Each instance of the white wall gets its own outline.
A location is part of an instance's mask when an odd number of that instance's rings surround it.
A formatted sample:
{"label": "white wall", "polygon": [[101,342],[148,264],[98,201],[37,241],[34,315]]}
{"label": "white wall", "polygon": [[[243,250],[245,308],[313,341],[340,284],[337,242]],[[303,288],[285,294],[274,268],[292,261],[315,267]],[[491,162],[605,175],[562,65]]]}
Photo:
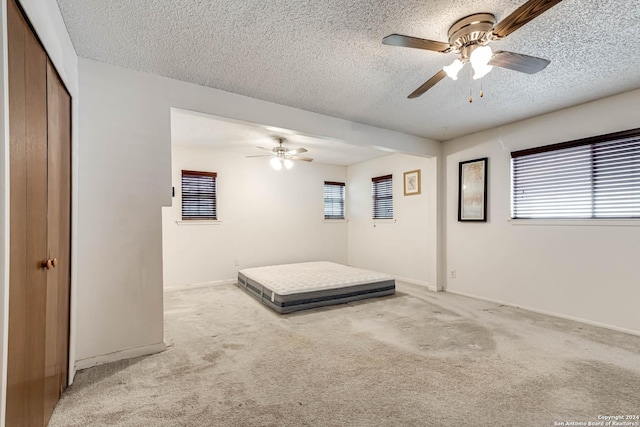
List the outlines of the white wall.
{"label": "white wall", "polygon": [[[173,185],[177,191],[172,206],[163,208],[163,233],[164,287],[168,288],[200,283],[236,280],[238,269],[256,266],[298,262],[326,260],[345,264],[347,260],[347,223],[343,221],[324,221],[323,208],[323,184],[325,180],[346,182],[347,167],[314,163],[296,162],[291,170],[274,171],[269,165],[268,158],[247,158],[241,154],[199,147],[173,146]],[[200,221],[181,221],[181,173],[182,169],[217,172],[218,218],[220,222]],[[237,259],[239,266],[233,265]]]}
{"label": "white wall", "polygon": [[[395,154],[353,165],[348,168],[347,194],[349,227],[348,234],[349,265],[378,271],[394,275],[397,279],[426,286],[435,291],[437,284],[436,212],[437,188],[437,159]],[[371,178],[388,174],[393,174],[393,198],[394,220],[372,220]],[[421,169],[421,195],[404,196],[403,183],[404,173],[411,170]]]}
{"label": "white wall", "polygon": [[[640,220],[618,221],[510,221],[510,151],[640,127],[640,91],[634,91],[443,143],[446,160],[446,258],[447,270],[456,270],[458,278],[448,279],[447,290],[481,297],[629,331],[640,333],[640,319],[637,304],[640,299],[640,270],[638,263],[640,252]],[[457,221],[458,162],[488,156],[488,223],[461,223]]]}
{"label": "white wall", "polygon": [[139,348],[139,353],[157,351],[163,340],[162,305],[162,222],[161,207],[171,205],[171,165],[170,108],[175,107],[250,122],[288,129],[298,132],[329,137],[355,144],[367,144],[422,155],[430,155],[440,149],[440,143],[408,135],[245,97],[230,93],[112,66],[80,58],[79,67],[81,100],[80,125],[80,152],[78,272],[77,357],[85,365],[97,356],[115,353],[102,361],[130,355],[132,349]]}
{"label": "white wall", "polygon": [[[78,75],[77,56],[71,42],[57,4],[56,0],[19,0],[34,29],[72,97],[72,151],[73,155],[72,170],[72,201],[73,205],[72,214],[73,225],[72,230],[71,312],[72,320],[70,340],[70,361],[69,380],[72,381],[74,372],[73,368],[75,335],[73,321],[75,310],[76,274],[75,263],[77,252],[77,229],[76,225],[77,215],[76,203],[77,197],[77,181],[78,159],[77,155],[78,139],[77,113],[78,109]],[[2,84],[0,88],[0,129],[2,152],[0,166],[0,250],[0,302],[0,348],[2,363],[0,394],[0,426],[4,426],[8,329],[9,261],[9,134],[8,123],[8,83],[6,2],[3,1],[0,7],[0,19],[2,27],[0,34],[0,67],[2,71]]]}

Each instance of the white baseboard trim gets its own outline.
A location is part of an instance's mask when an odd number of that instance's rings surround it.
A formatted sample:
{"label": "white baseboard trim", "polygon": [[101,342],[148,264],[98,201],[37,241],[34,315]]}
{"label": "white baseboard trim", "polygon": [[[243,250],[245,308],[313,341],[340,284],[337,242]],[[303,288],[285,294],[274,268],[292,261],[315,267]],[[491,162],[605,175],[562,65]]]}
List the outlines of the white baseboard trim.
{"label": "white baseboard trim", "polygon": [[227,280],[222,280],[206,282],[190,284],[168,287],[164,288],[164,292],[182,291],[183,290],[202,288],[212,286],[227,285],[231,285],[236,283],[238,279],[225,279]]}
{"label": "white baseboard trim", "polygon": [[424,287],[433,292],[438,292],[438,291],[437,287],[427,282],[417,280],[399,276],[394,276],[395,279],[399,281]]}
{"label": "white baseboard trim", "polygon": [[534,308],[485,297],[475,295],[450,289],[446,289],[445,292],[446,292],[484,301],[495,303],[511,307],[518,308],[540,314],[577,322],[589,325],[603,328],[625,333],[636,336],[640,336],[640,331],[637,331],[612,325],[606,324],[577,317],[551,312]]}
{"label": "white baseboard trim", "polygon": [[80,360],[76,361],[75,366],[75,370],[80,370],[104,364],[126,359],[149,355],[165,351],[167,348],[166,343],[162,342],[156,344],[125,350],[115,352]]}
{"label": "white baseboard trim", "polygon": [[68,386],[72,384],[73,384],[77,370],[75,363],[74,364],[74,365],[71,370],[71,371],[68,376]]}

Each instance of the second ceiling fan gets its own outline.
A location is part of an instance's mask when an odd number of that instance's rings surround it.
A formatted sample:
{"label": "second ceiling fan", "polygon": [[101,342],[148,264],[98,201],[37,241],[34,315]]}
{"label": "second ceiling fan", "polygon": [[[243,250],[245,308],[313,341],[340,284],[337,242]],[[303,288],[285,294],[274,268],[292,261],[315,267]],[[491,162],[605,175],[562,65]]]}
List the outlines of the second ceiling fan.
{"label": "second ceiling fan", "polygon": [[489,13],[478,13],[460,19],[451,26],[448,32],[449,43],[418,38],[397,34],[391,34],[383,39],[382,44],[428,50],[443,53],[457,53],[460,57],[450,65],[446,66],[407,97],[417,98],[431,88],[446,76],[457,79],[457,74],[466,62],[471,62],[474,72],[474,79],[482,78],[495,66],[530,74],[534,74],[546,68],[550,61],[541,58],[505,51],[492,52],[488,45],[492,42],[500,40],[507,36],[563,0],[529,0],[504,19],[497,23],[494,15]]}
{"label": "second ceiling fan", "polygon": [[300,154],[309,151],[304,148],[290,149],[282,145],[286,140],[284,137],[274,137],[274,140],[279,144],[271,149],[259,146],[257,148],[271,152],[270,154],[260,155],[249,155],[248,158],[255,157],[271,157],[270,163],[273,169],[277,170],[286,169],[290,169],[293,165],[292,160],[298,160],[312,163],[313,159],[308,157],[300,156]]}

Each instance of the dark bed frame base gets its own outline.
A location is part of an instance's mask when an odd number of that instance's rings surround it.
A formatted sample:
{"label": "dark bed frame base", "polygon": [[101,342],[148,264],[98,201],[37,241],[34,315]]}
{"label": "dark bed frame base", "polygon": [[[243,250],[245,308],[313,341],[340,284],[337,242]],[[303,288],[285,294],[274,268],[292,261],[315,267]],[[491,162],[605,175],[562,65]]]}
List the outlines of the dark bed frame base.
{"label": "dark bed frame base", "polygon": [[392,279],[380,282],[363,284],[334,289],[329,289],[285,295],[280,295],[274,292],[239,272],[238,276],[237,285],[246,292],[273,310],[281,314],[302,310],[331,305],[341,304],[364,299],[392,295],[395,293],[395,280]]}

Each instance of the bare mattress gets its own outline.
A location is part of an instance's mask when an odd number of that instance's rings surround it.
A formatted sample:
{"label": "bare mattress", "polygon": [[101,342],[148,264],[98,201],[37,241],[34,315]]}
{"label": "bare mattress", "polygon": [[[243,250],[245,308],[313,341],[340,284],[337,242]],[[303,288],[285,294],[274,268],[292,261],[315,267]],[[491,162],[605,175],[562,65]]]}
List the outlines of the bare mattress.
{"label": "bare mattress", "polygon": [[395,294],[395,281],[393,277],[380,273],[346,266],[330,262],[308,262],[304,263],[278,265],[244,269],[239,271],[237,285],[251,295],[266,305],[279,313],[285,313],[317,307],[344,303],[357,300]]}

